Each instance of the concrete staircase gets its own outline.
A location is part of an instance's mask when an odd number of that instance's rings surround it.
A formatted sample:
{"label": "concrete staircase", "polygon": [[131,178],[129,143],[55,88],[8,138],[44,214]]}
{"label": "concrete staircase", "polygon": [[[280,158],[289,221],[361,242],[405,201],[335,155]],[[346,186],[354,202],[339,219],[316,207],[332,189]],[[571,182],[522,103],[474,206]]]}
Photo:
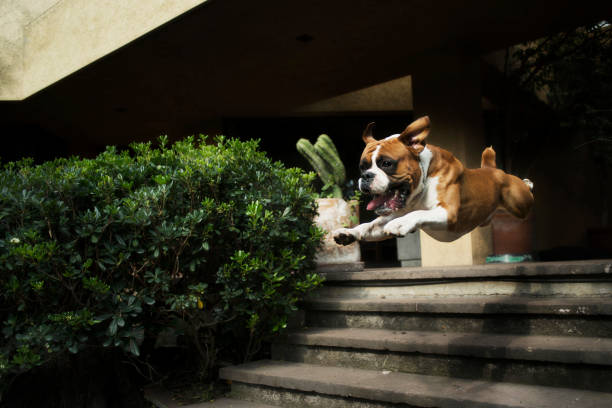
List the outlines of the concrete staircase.
{"label": "concrete staircase", "polygon": [[231,381],[233,398],[286,407],[370,407],[406,406],[411,407],[562,407],[599,408],[612,407],[612,261],[540,263],[465,267],[372,269],[361,272],[335,272],[326,274],[327,283],[303,304],[303,326],[293,330],[273,346],[272,359],[222,369],[220,377]]}

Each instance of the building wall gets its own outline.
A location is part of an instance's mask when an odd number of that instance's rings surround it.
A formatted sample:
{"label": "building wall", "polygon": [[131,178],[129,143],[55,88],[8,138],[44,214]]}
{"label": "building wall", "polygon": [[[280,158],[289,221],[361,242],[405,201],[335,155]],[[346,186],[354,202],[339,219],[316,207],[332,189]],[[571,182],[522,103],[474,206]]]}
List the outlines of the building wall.
{"label": "building wall", "polygon": [[20,100],[44,88],[117,49],[207,0],[123,0],[119,2],[110,0],[3,0],[0,5],[0,100]]}

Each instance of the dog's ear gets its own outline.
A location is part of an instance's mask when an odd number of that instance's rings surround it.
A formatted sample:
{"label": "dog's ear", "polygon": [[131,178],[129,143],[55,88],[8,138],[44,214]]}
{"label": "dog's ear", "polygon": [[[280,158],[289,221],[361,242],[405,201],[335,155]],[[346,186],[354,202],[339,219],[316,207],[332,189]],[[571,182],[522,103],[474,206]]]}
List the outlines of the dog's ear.
{"label": "dog's ear", "polygon": [[413,122],[400,134],[399,138],[406,146],[411,147],[415,149],[420,152],[426,144],[425,140],[429,134],[430,130],[430,120],[428,116],[425,116],[418,119]]}
{"label": "dog's ear", "polygon": [[374,122],[370,122],[367,126],[365,130],[363,132],[362,137],[363,141],[367,144],[373,142],[377,141],[376,140],[373,136],[372,131],[375,125],[375,123]]}

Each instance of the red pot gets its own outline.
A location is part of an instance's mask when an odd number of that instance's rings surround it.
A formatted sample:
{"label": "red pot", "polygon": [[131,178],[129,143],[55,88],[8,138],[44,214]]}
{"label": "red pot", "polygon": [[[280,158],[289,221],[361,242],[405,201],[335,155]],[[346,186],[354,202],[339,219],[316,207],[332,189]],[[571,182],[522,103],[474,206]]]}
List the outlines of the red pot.
{"label": "red pot", "polygon": [[531,214],[525,219],[520,219],[515,217],[507,212],[499,210],[495,213],[492,219],[492,227],[494,255],[503,255],[508,254],[517,255],[530,254],[532,251],[532,218]]}

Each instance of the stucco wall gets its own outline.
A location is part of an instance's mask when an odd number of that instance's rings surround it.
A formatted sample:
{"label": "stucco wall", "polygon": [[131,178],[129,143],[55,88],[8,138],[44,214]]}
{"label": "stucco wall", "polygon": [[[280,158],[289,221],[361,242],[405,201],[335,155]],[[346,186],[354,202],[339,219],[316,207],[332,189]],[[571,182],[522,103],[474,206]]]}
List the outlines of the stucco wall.
{"label": "stucco wall", "polygon": [[27,27],[47,10],[61,0],[3,0],[0,4],[0,99],[20,99],[23,92],[23,77],[24,69],[23,56],[26,40],[25,32]]}
{"label": "stucco wall", "polygon": [[137,38],[202,3],[206,0],[68,0],[3,0],[0,4],[0,100],[20,100],[40,90]]}

